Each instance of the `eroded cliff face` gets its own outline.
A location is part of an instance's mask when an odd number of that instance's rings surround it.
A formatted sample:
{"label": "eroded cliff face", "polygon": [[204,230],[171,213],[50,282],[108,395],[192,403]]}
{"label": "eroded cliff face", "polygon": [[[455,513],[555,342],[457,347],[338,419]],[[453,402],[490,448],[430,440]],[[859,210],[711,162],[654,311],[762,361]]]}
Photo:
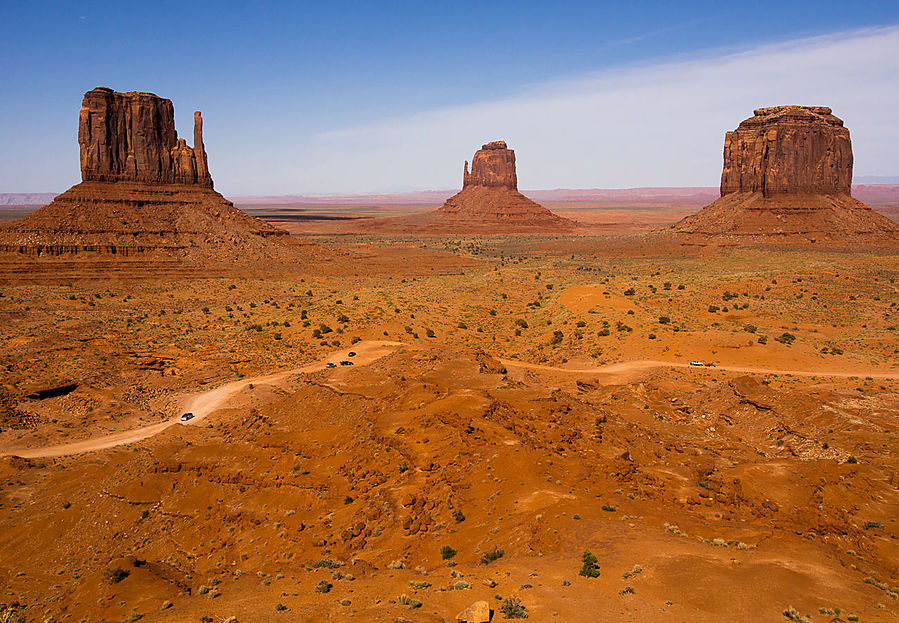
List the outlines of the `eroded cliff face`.
{"label": "eroded cliff face", "polygon": [[443,220],[443,226],[452,223],[452,227],[465,228],[481,225],[489,226],[492,231],[541,231],[569,229],[575,225],[572,221],[562,218],[523,195],[517,189],[517,180],[515,154],[513,150],[507,148],[505,141],[494,141],[483,145],[474,155],[469,172],[469,162],[465,163],[462,189],[433,214]]}
{"label": "eroded cliff face", "polygon": [[467,160],[465,166],[463,180],[463,189],[475,186],[510,188],[517,191],[517,180],[514,150],[508,149],[505,141],[495,141],[483,145],[481,149],[475,153],[471,163],[471,171],[469,172]]}
{"label": "eroded cliff face", "polygon": [[720,198],[697,213],[683,219],[670,229],[689,245],[785,244],[815,244],[896,246],[899,242],[899,225],[850,196],[853,159],[849,131],[828,107],[798,106],[780,106],[758,109],[735,130],[726,134]]}
{"label": "eroded cliff face", "polygon": [[174,109],[171,101],[149,93],[136,92],[120,93],[104,87],[98,87],[85,94],[79,114],[79,131],[80,161],[83,181],[120,182],[135,182],[151,184],[187,184],[213,188],[213,183],[208,170],[207,158],[202,139],[202,118],[199,112],[194,113],[194,146],[190,147],[185,140],[177,137],[174,122]]}
{"label": "eroded cliff face", "polygon": [[766,198],[781,194],[850,194],[851,187],[853,158],[849,131],[828,107],[802,106],[779,106],[754,110],[754,116],[743,121],[736,130],[726,133],[724,148],[724,164],[721,181],[721,196],[739,192],[761,192]]}

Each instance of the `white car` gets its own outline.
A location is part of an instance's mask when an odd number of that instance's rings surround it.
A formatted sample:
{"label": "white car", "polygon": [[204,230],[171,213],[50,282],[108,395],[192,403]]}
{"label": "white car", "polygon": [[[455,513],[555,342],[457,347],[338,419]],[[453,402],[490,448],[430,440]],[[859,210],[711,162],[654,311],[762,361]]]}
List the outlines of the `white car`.
{"label": "white car", "polygon": [[692,366],[701,367],[705,367],[705,363],[701,361],[691,361],[689,365]]}
{"label": "white car", "polygon": [[188,421],[194,418],[194,414],[190,412],[185,412],[180,418],[181,421],[184,422]]}

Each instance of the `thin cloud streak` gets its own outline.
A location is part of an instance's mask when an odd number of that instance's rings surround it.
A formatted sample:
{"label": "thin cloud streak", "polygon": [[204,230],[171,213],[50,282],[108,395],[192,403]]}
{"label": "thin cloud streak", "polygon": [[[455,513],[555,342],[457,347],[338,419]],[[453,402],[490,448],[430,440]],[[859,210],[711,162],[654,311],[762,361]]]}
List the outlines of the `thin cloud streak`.
{"label": "thin cloud streak", "polygon": [[[269,192],[366,192],[459,187],[463,163],[484,142],[504,138],[517,153],[521,188],[616,188],[642,186],[712,186],[718,183],[724,134],[759,107],[786,104],[830,105],[852,131],[857,175],[895,175],[899,169],[899,80],[899,27],[895,26],[809,38],[737,52],[630,67],[536,85],[508,98],[387,119],[372,125],[320,133],[303,142],[280,164],[262,171],[243,171],[232,179],[256,177]],[[219,169],[217,179],[228,180],[228,172]]]}

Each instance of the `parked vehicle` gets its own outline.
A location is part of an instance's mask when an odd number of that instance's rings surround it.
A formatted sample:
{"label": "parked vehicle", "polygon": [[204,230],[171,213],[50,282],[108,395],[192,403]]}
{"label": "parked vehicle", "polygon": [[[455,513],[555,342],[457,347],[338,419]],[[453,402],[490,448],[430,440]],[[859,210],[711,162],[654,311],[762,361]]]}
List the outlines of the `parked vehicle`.
{"label": "parked vehicle", "polygon": [[700,361],[691,361],[690,364],[692,366],[700,367],[704,367],[705,366],[704,362]]}
{"label": "parked vehicle", "polygon": [[344,361],[340,361],[340,365],[343,366],[350,366],[354,365],[353,362],[346,360],[342,360]]}
{"label": "parked vehicle", "polygon": [[348,354],[349,357],[353,357],[356,356],[357,353],[354,351],[350,351]]}
{"label": "parked vehicle", "polygon": [[182,421],[188,421],[194,418],[194,414],[191,412],[187,412],[181,415],[180,420]]}
{"label": "parked vehicle", "polygon": [[335,368],[336,366],[336,364],[332,362],[329,362],[325,364],[326,369],[327,368]]}

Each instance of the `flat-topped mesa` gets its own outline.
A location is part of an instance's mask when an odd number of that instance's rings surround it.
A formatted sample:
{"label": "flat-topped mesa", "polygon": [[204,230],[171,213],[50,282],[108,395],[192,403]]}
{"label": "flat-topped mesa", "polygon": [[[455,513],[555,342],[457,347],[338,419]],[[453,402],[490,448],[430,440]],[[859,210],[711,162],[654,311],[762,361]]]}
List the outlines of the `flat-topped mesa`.
{"label": "flat-topped mesa", "polygon": [[494,141],[483,145],[483,147],[475,153],[471,163],[471,171],[469,172],[467,160],[465,164],[463,182],[463,189],[471,186],[502,187],[517,190],[517,180],[514,150],[508,149],[505,141]]}
{"label": "flat-topped mesa", "polygon": [[119,93],[105,87],[99,87],[85,93],[79,115],[79,140],[82,181],[119,182],[133,182],[153,184],[186,184],[213,188],[202,138],[202,117],[199,111],[194,113],[194,146],[190,147],[184,139],[179,139],[175,130],[173,105],[171,101],[149,93],[137,92]]}
{"label": "flat-topped mesa", "polygon": [[739,192],[760,193],[766,197],[782,194],[810,194],[849,195],[851,188],[853,159],[849,131],[828,107],[808,106],[779,106],[756,109],[753,117],[743,121],[735,131],[727,132],[724,147],[724,164],[721,181],[721,196]]}

